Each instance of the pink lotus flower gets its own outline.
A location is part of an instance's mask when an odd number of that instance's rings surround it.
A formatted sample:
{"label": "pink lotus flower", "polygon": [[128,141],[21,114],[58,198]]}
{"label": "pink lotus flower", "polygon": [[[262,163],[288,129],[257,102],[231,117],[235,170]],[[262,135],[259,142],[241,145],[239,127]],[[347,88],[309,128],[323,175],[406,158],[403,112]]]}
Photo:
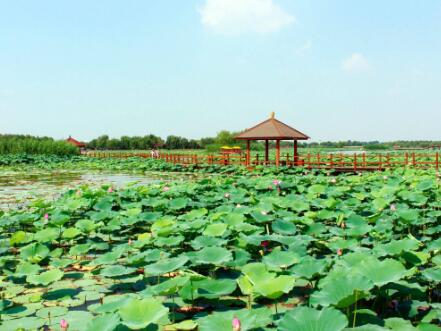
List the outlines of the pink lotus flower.
{"label": "pink lotus flower", "polygon": [[225,193],[224,196],[227,200],[228,199],[231,197],[230,193]]}
{"label": "pink lotus flower", "polygon": [[278,186],[283,182],[281,181],[276,179],[275,180],[274,179],[272,183],[274,184],[272,185]]}
{"label": "pink lotus flower", "polygon": [[44,216],[44,219],[47,220],[49,219],[49,215],[47,212]]}
{"label": "pink lotus flower", "polygon": [[261,243],[262,248],[263,247],[267,247],[269,245],[269,241],[267,240],[263,241]]}
{"label": "pink lotus flower", "polygon": [[166,186],[164,186],[162,190],[165,192],[169,191],[170,189],[170,187]]}
{"label": "pink lotus flower", "polygon": [[346,225],[343,221],[340,226],[341,226],[342,229],[345,229],[346,227]]}
{"label": "pink lotus flower", "polygon": [[60,324],[60,328],[63,330],[67,330],[69,326],[68,322],[66,320],[62,319],[61,318]]}
{"label": "pink lotus flower", "polygon": [[344,253],[343,252],[342,249],[337,249],[337,255],[340,256]]}
{"label": "pink lotus flower", "polygon": [[240,320],[236,317],[234,317],[232,321],[232,325],[233,331],[240,331],[241,329],[241,324]]}
{"label": "pink lotus flower", "polygon": [[107,191],[108,193],[112,193],[113,192],[113,188],[111,187],[109,187]]}
{"label": "pink lotus flower", "polygon": [[391,204],[390,206],[390,210],[392,211],[396,211],[397,209],[395,204]]}

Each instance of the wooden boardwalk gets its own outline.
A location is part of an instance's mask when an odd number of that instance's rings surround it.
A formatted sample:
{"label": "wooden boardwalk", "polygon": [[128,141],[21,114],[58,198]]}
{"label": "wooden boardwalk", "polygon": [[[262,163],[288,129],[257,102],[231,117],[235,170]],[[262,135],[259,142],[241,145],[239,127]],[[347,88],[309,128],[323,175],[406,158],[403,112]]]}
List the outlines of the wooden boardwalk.
{"label": "wooden boardwalk", "polygon": [[[425,169],[433,168],[439,171],[440,165],[440,157],[439,152],[433,153],[398,153],[361,153],[347,154],[343,153],[321,154],[300,154],[296,161],[289,153],[282,155],[280,162],[280,166],[287,166],[291,167],[296,166],[308,169],[315,169],[332,170],[338,172],[350,172],[381,171],[386,169],[409,166],[414,168]],[[246,159],[245,155],[232,155],[226,154],[208,155],[186,154],[163,153],[157,158],[169,163],[184,165],[197,165],[201,164],[210,165],[246,165]],[[131,157],[152,158],[151,153],[109,152],[92,151],[87,153],[87,156],[101,158],[127,158]],[[263,157],[257,154],[250,159],[249,167],[262,166],[275,166],[275,160],[265,162]]]}

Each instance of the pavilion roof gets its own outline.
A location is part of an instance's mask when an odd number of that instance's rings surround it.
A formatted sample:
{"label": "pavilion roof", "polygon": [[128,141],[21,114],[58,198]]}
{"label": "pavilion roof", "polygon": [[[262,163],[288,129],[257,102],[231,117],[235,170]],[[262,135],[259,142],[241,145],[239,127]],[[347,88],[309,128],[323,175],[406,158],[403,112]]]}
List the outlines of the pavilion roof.
{"label": "pavilion roof", "polygon": [[310,138],[310,137],[288,125],[274,118],[274,113],[272,113],[270,118],[258,124],[251,128],[244,131],[237,136],[236,135],[236,139],[253,140],[306,140]]}
{"label": "pavilion roof", "polygon": [[66,141],[78,147],[85,147],[86,145],[86,144],[75,139],[70,136],[69,137]]}

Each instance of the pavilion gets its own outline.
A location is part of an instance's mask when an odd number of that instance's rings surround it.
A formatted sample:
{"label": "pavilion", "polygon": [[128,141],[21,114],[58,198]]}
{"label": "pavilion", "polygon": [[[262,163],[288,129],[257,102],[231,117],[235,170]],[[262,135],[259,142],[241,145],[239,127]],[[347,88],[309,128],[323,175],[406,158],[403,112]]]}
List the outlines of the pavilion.
{"label": "pavilion", "polygon": [[69,137],[66,141],[67,142],[81,149],[86,147],[86,144],[75,139],[70,136]]}
{"label": "pavilion", "polygon": [[247,144],[246,155],[246,165],[249,166],[251,158],[250,149],[250,141],[265,141],[265,164],[269,164],[269,140],[276,140],[276,166],[280,166],[280,141],[285,140],[294,140],[294,153],[293,157],[294,165],[298,165],[298,159],[297,140],[308,140],[310,137],[276,119],[274,112],[272,112],[270,118],[262,122],[251,128],[244,131],[234,138],[241,140],[246,140]]}

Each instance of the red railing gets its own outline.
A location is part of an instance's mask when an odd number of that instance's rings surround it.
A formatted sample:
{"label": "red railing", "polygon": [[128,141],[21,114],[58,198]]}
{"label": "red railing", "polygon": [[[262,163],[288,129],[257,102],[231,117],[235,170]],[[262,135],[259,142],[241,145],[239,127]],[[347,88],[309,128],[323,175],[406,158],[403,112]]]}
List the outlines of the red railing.
{"label": "red railing", "polygon": [[[288,153],[281,155],[280,162],[281,166],[299,166],[311,169],[323,169],[349,171],[370,171],[387,169],[388,168],[410,166],[416,168],[434,168],[438,171],[440,167],[440,161],[439,152],[434,153],[364,153],[344,154],[346,153],[316,154],[309,153],[299,155],[296,161],[293,156]],[[207,164],[226,165],[246,165],[246,155],[219,154],[215,155],[187,154],[161,153],[157,158],[165,161],[169,163],[187,165]],[[154,158],[150,153],[110,152],[98,152],[92,151],[87,153],[87,156],[101,158],[127,158],[131,157]],[[275,160],[265,161],[262,155],[257,154],[250,158],[249,167],[260,165],[275,166]]]}

